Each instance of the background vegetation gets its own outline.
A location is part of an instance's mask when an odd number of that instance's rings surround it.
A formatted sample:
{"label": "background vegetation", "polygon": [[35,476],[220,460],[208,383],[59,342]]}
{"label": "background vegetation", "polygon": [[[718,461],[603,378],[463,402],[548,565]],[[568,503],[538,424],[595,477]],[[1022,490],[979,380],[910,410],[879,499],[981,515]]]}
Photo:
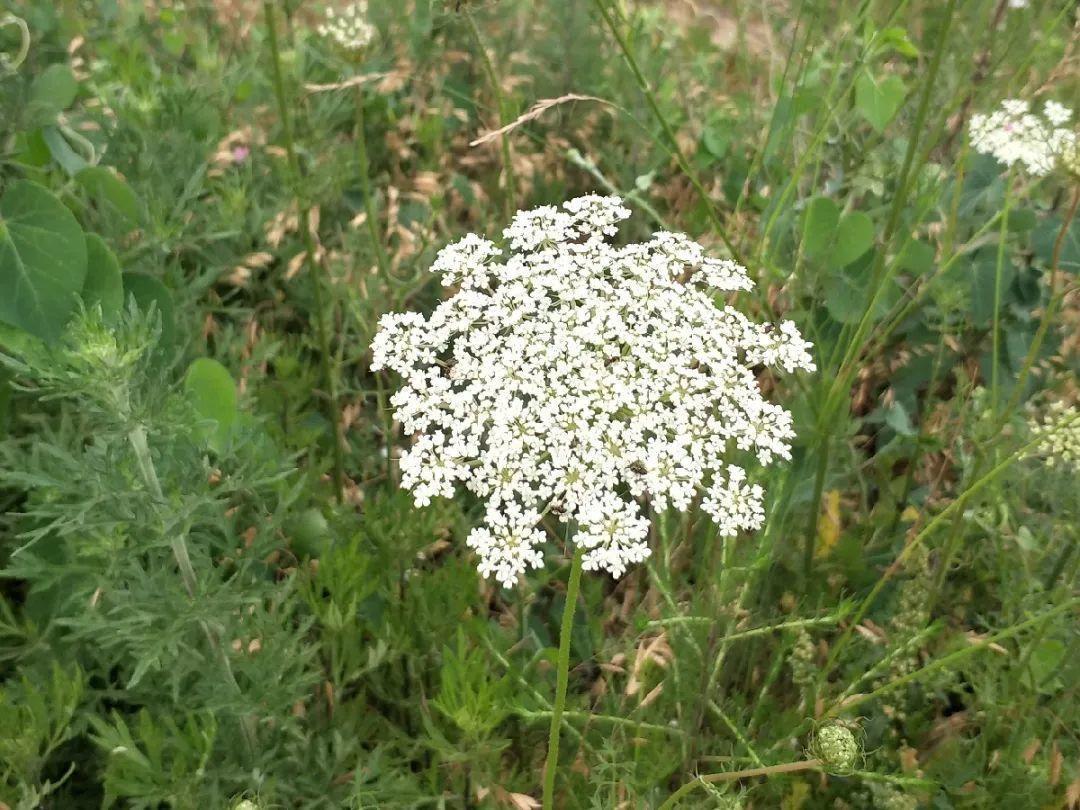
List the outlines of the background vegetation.
{"label": "background vegetation", "polygon": [[[1068,2],[874,0],[371,2],[375,41],[357,57],[319,37],[320,3],[7,1],[0,47],[0,276],[10,294],[18,259],[37,289],[68,291],[31,310],[0,302],[0,562],[0,808],[537,807],[568,558],[553,545],[548,568],[509,591],[479,578],[462,538],[481,507],[464,497],[418,510],[396,484],[396,457],[409,440],[392,422],[387,399],[396,381],[369,371],[369,343],[381,313],[431,307],[444,291],[427,270],[437,248],[469,231],[497,234],[515,210],[595,191],[620,193],[637,214],[623,238],[676,229],[747,265],[758,284],[742,306],[795,320],[814,345],[820,371],[772,394],[796,413],[795,462],[769,471],[767,527],[725,543],[698,514],[654,514],[653,558],[618,581],[587,576],[575,620],[557,807],[657,807],[693,777],[804,761],[821,724],[840,719],[855,729],[863,751],[851,774],[802,771],[703,783],[676,800],[682,807],[1056,808],[1080,804],[1076,591],[1080,521],[1075,469],[1032,455],[1028,423],[1053,401],[1076,402],[1080,225],[1072,221],[1078,182],[1061,173],[1034,180],[968,148],[967,118],[1006,99],[1080,99],[1075,4]],[[473,140],[569,92],[594,99],[565,100],[475,147]],[[30,52],[17,67],[22,30],[26,23]]]}

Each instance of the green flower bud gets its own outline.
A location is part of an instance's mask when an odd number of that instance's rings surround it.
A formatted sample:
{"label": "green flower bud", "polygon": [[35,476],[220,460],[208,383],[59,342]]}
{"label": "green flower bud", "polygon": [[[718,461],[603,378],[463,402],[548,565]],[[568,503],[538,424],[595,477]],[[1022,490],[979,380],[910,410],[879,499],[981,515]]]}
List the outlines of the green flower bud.
{"label": "green flower bud", "polygon": [[860,747],[854,733],[848,728],[839,724],[831,724],[822,727],[816,732],[812,747],[813,754],[822,761],[826,769],[831,772],[846,772],[852,770],[860,753]]}

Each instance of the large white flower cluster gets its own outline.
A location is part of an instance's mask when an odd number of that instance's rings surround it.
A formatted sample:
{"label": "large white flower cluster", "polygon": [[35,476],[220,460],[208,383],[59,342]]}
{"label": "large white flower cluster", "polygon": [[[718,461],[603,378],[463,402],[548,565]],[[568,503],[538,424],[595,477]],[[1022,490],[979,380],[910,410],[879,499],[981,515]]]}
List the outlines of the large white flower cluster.
{"label": "large white flower cluster", "polygon": [[366,47],[374,37],[375,29],[367,20],[367,0],[357,0],[338,12],[331,6],[325,11],[325,22],[316,28],[320,35],[329,39],[345,50],[358,51]]}
{"label": "large white flower cluster", "polygon": [[420,506],[437,496],[451,496],[459,482],[487,501],[486,519],[466,540],[480,555],[480,571],[509,587],[524,570],[542,565],[540,520],[546,515],[575,527],[574,542],[583,549],[585,570],[604,569],[617,576],[649,555],[648,528],[639,500],[647,496],[655,508],[687,509],[696,498],[726,537],[761,526],[763,489],[750,481],[742,463],[754,456],[762,465],[791,455],[792,415],[764,399],[754,373],[761,367],[814,370],[808,344],[790,321],[776,327],[754,323],[734,308],[717,303],[718,294],[751,288],[745,269],[732,261],[707,257],[702,247],[683,235],[660,232],[647,242],[617,247],[606,241],[630,213],[617,197],[591,196],[519,213],[503,234],[510,252],[507,257],[489,240],[472,234],[440,251],[432,269],[458,290],[427,318],[412,312],[384,316],[373,344],[374,369],[391,368],[403,377],[403,387],[391,398],[398,420],[416,438],[401,460],[402,481]]}
{"label": "large white flower cluster", "polygon": [[1070,171],[1080,171],[1078,159],[1080,147],[1076,133],[1068,125],[1073,111],[1058,102],[1047,101],[1041,114],[1031,112],[1029,103],[1023,100],[1009,99],[1002,102],[1000,109],[988,115],[978,114],[972,116],[970,124],[971,144],[976,151],[991,155],[1008,166],[1020,162],[1031,175],[1041,176],[1047,174],[1060,164]]}

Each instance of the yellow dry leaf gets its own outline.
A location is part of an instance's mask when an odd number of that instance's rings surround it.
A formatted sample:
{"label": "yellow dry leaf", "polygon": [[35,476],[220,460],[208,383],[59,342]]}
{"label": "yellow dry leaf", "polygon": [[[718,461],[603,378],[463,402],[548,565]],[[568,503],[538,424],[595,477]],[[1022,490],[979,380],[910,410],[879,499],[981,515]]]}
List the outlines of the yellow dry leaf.
{"label": "yellow dry leaf", "polygon": [[825,493],[823,508],[818,520],[816,552],[816,557],[824,557],[829,555],[839,540],[841,523],[840,518],[840,490],[831,490]]}

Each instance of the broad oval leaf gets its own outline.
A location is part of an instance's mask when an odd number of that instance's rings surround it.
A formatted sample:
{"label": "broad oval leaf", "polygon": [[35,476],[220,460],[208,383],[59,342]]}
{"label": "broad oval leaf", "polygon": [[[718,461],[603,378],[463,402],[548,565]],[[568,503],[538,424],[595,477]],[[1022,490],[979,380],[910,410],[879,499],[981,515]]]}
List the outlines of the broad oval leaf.
{"label": "broad oval leaf", "polygon": [[29,108],[32,120],[42,123],[49,123],[72,104],[78,92],[78,82],[69,66],[58,63],[49,66],[35,79],[30,89]]}
{"label": "broad oval leaf", "polygon": [[803,250],[807,256],[812,258],[821,255],[832,241],[840,219],[840,209],[832,199],[818,196],[812,199],[806,207],[804,222]]}
{"label": "broad oval leaf", "polygon": [[227,369],[218,361],[208,358],[198,358],[189,367],[184,380],[184,388],[197,413],[204,419],[215,422],[215,427],[206,437],[211,448],[220,453],[226,442],[237,417],[237,395],[235,383]]}
{"label": "broad oval leaf", "polygon": [[874,244],[874,225],[870,216],[863,212],[850,212],[840,220],[836,230],[835,246],[830,258],[834,266],[843,267],[851,263],[865,254]]}
{"label": "broad oval leaf", "polygon": [[897,113],[906,95],[906,88],[899,76],[891,75],[879,81],[867,73],[863,73],[856,79],[855,88],[856,107],[864,119],[868,121],[875,131],[880,134]]}
{"label": "broad oval leaf", "polygon": [[70,211],[48,190],[32,182],[23,180],[12,184],[0,199],[0,319],[48,342],[59,337],[75,306],[86,276],[87,258],[86,242],[82,229]]}

